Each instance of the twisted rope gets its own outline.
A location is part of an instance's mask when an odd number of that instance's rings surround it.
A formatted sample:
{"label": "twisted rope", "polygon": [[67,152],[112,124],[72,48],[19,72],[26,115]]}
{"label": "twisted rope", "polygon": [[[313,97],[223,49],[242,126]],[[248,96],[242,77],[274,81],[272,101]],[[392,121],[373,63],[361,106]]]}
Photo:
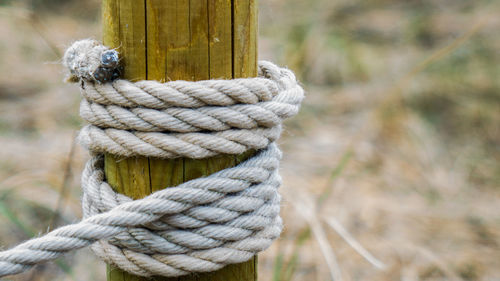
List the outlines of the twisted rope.
{"label": "twisted rope", "polygon": [[[9,250],[0,252],[0,277],[22,272],[36,264],[54,259],[69,251],[88,246],[103,260],[135,275],[148,276],[180,276],[195,272],[215,271],[228,264],[244,262],[265,249],[279,236],[282,226],[279,210],[280,196],[277,191],[281,183],[278,168],[281,154],[274,142],[280,135],[282,120],[297,114],[304,93],[290,71],[266,62],[259,63],[259,78],[202,81],[198,82],[176,81],[161,83],[154,81],[131,82],[123,80],[113,80],[120,71],[117,54],[93,40],[83,40],[74,43],[65,53],[64,63],[71,71],[70,80],[80,79],[83,98],[80,109],[81,116],[90,123],[81,130],[79,139],[95,155],[89,160],[82,174],[83,204],[84,217],[81,222],[61,227],[38,238],[29,240]],[[259,153],[235,167],[156,192],[140,200],[134,200],[116,192],[105,182],[102,153],[106,152],[123,156],[146,156],[166,158],[184,157],[203,158],[219,154],[239,154],[249,149],[257,149]]]}
{"label": "twisted rope", "polygon": [[102,84],[95,81],[83,81],[82,92],[83,98],[80,109],[81,116],[91,124],[83,129],[80,134],[81,143],[91,151],[101,153],[106,152],[128,157],[137,155],[170,158],[180,157],[203,158],[221,154],[239,154],[249,149],[262,149],[279,137],[281,121],[297,114],[303,95],[303,91],[290,70],[280,68],[269,62],[259,62],[259,78],[224,80],[211,80],[195,82],[185,81],[175,81],[164,83],[153,81],[142,81],[135,83],[123,80]]}

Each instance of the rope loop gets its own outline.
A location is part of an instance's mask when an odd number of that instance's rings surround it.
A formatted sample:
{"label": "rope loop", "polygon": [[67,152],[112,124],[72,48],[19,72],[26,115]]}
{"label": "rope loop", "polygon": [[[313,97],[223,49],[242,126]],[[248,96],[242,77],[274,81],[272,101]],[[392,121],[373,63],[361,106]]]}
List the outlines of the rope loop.
{"label": "rope loop", "polygon": [[[283,225],[279,215],[280,197],[278,191],[281,181],[278,170],[281,153],[274,142],[280,137],[283,119],[297,115],[304,93],[292,72],[265,61],[259,62],[258,77],[232,80],[174,81],[163,83],[148,80],[135,82],[119,79],[121,71],[118,52],[105,46],[94,40],[86,39],[74,43],[65,53],[63,63],[70,71],[69,81],[79,82],[83,99],[80,106],[80,116],[90,123],[80,130],[79,140],[93,154],[82,173],[83,205],[83,220],[57,229],[0,253],[0,277],[20,273],[39,263],[55,259],[67,252],[88,246],[103,260],[133,274],[143,276],[179,276],[197,272],[215,271],[229,264],[247,261],[259,252],[265,250],[280,235]],[[240,154],[250,149],[258,150],[256,155],[234,167],[158,191],[140,200],[134,200],[115,191],[105,182],[103,152],[125,157],[141,156],[165,158],[185,157],[199,159],[221,154]]]}

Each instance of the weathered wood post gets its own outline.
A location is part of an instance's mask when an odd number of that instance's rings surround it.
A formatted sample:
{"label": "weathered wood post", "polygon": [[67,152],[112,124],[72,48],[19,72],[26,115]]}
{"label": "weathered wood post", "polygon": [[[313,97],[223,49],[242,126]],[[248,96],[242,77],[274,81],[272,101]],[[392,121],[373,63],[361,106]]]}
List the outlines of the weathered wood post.
{"label": "weathered wood post", "polygon": [[[173,80],[198,80],[222,78],[253,77],[257,75],[257,0],[103,0],[104,45],[119,49],[125,69],[123,78],[135,81],[145,79],[164,81]],[[175,159],[171,160],[137,157],[123,159],[109,154],[105,155],[105,171],[108,183],[117,191],[136,199],[141,198],[157,190],[203,176],[234,165],[250,156],[253,152],[248,152],[243,155],[235,156],[220,156],[202,160],[184,159]],[[196,280],[217,281],[227,280],[252,281],[257,279],[257,257],[242,264],[231,265],[215,272],[177,278],[158,277],[152,280]],[[131,275],[108,265],[108,281],[151,280]]]}

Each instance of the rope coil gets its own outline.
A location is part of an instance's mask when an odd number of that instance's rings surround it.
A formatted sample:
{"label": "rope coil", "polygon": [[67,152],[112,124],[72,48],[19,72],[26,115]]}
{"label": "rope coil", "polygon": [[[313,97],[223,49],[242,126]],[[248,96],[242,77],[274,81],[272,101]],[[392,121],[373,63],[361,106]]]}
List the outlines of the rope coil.
{"label": "rope coil", "polygon": [[[115,79],[120,72],[117,53],[93,40],[82,40],[75,43],[67,50],[63,62],[71,71],[70,81],[79,80],[83,98],[80,108],[80,116],[90,123],[81,130],[79,137],[81,142],[93,155],[82,172],[83,206],[84,219],[78,223],[61,227],[40,237],[29,240],[9,250],[0,252],[0,277],[22,272],[36,264],[54,259],[69,251],[88,246],[103,260],[133,274],[143,276],[180,276],[195,272],[215,271],[229,264],[247,261],[257,253],[264,250],[281,234],[282,223],[279,213],[280,196],[277,190],[282,182],[277,170],[281,154],[274,141],[280,136],[282,120],[297,114],[304,95],[292,72],[268,62],[259,62],[259,78],[201,81],[197,82],[175,81],[164,83],[153,81],[130,82]],[[186,157],[199,159],[219,154],[239,154],[249,149],[256,149],[259,153],[235,167],[158,191],[140,200],[135,200],[115,192],[105,181],[102,154],[106,152],[126,157],[139,156],[167,158]]]}

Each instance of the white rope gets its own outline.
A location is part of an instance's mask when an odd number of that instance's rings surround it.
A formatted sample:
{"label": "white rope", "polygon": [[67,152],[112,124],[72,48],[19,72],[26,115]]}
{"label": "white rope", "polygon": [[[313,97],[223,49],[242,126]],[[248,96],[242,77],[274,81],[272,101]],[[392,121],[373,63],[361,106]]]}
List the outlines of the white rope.
{"label": "white rope", "polygon": [[[130,82],[123,80],[113,80],[119,73],[118,54],[93,40],[83,40],[74,43],[66,52],[64,62],[73,76],[70,80],[80,79],[83,98],[81,105],[81,116],[90,123],[81,130],[79,139],[94,155],[87,164],[82,176],[84,218],[81,222],[61,227],[40,237],[29,240],[9,250],[0,252],[0,277],[23,272],[36,264],[54,259],[72,250],[90,246],[97,255],[107,262],[136,275],[147,276],[180,276],[195,272],[205,272],[217,270],[228,264],[244,262],[265,249],[279,236],[282,226],[279,210],[280,196],[277,191],[281,182],[278,171],[281,154],[274,142],[280,135],[282,120],[297,114],[304,93],[290,70],[279,68],[268,62],[259,62],[259,78],[201,81],[197,82],[177,81],[162,83],[151,81]],[[116,192],[105,182],[102,152],[125,156],[146,156],[166,158],[184,157],[203,158],[219,154],[239,154],[249,149],[259,150],[256,155],[234,167],[216,173],[156,192],[140,200],[134,200]]]}

